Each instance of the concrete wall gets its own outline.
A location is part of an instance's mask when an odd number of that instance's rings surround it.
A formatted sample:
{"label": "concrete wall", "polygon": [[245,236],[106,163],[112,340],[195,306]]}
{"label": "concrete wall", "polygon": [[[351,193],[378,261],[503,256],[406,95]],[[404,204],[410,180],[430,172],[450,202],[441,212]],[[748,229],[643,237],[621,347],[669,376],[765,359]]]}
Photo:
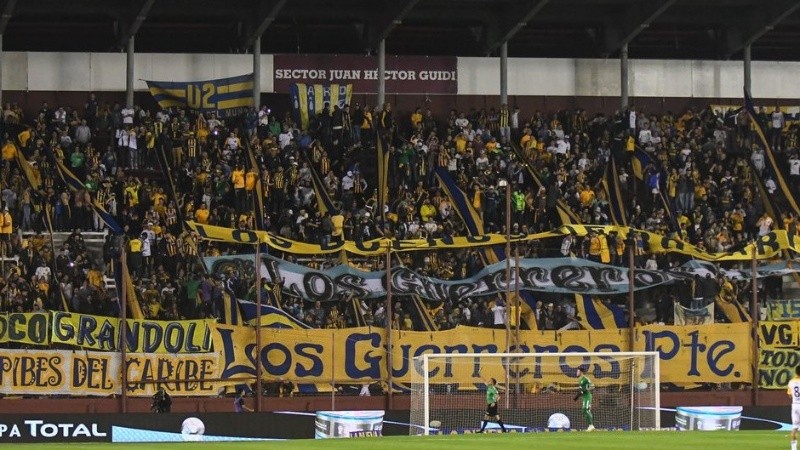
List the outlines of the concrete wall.
{"label": "concrete wall", "polygon": [[[125,53],[80,53],[4,52],[3,89],[7,91],[98,92],[117,92],[125,90]],[[630,97],[679,98],[741,98],[743,81],[742,63],[737,61],[630,60]],[[509,63],[509,96],[614,97],[620,94],[619,61],[614,59],[550,59],[510,58]],[[245,54],[141,54],[135,56],[135,90],[146,90],[144,79],[167,81],[189,81],[211,79],[243,74],[252,71],[252,56]],[[800,99],[800,83],[795,82],[800,69],[800,62],[780,62],[754,61],[752,70],[754,98],[787,99]],[[463,96],[499,96],[499,58],[458,57],[458,95]],[[261,85],[263,92],[273,92],[273,55],[262,55]]]}
{"label": "concrete wall", "polygon": [[[638,60],[630,60],[629,89],[630,97],[730,98],[742,98],[743,66],[741,61]],[[620,95],[620,72],[619,61],[614,59],[533,59],[511,58],[509,62],[508,90],[510,95],[531,96],[566,96],[611,97]],[[800,70],[800,63],[756,61],[752,63],[752,93],[755,98],[792,99],[800,98],[800,84],[795,81]],[[499,58],[458,58],[458,95],[499,95]]]}
{"label": "concrete wall", "polygon": [[[3,89],[7,91],[116,92],[125,91],[126,73],[126,53],[62,53],[40,52],[4,52]],[[143,80],[176,81],[189,81],[213,79],[252,73],[252,54],[152,54],[142,53],[135,55],[134,67],[135,89],[141,91],[147,88]],[[261,85],[263,92],[273,92],[273,55],[262,55]]]}

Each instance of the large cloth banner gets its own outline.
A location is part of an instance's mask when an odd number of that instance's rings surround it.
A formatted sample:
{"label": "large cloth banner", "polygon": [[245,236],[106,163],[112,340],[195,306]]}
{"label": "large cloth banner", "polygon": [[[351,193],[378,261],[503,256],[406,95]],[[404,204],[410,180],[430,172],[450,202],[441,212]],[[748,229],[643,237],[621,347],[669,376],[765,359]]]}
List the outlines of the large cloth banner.
{"label": "large cloth banner", "polygon": [[800,299],[771,299],[767,301],[767,320],[772,321],[795,321],[800,319]]}
{"label": "large cloth banner", "polygon": [[150,81],[145,81],[151,94],[163,109],[168,109],[177,107],[203,113],[214,112],[223,117],[227,117],[237,115],[254,106],[253,90],[254,80],[253,73],[244,75],[212,80],[184,82]]}
{"label": "large cloth banner", "polygon": [[16,343],[30,345],[40,345],[44,346],[49,345],[50,323],[50,317],[48,313],[5,313],[0,315],[0,343]]}
{"label": "large cloth banner", "polygon": [[[260,272],[269,281],[283,280],[283,291],[310,301],[339,301],[344,293],[362,299],[386,297],[386,271],[365,272],[343,264],[327,270],[314,270],[270,256],[264,256],[262,260],[267,269]],[[556,293],[605,294],[623,294],[629,292],[629,274],[627,268],[611,266],[577,258],[538,258],[520,260],[519,271],[520,290]],[[450,281],[424,276],[404,267],[393,268],[391,272],[392,295],[417,295],[428,300],[443,301],[455,298],[492,295],[515,290],[515,282],[505,278],[506,264],[501,262],[487,266],[470,278],[456,281]],[[252,256],[205,258],[208,273],[221,274],[251,265]],[[674,277],[668,273],[658,271],[636,270],[634,281],[634,290],[642,290],[673,281]]]}
{"label": "large cloth banner", "polygon": [[[343,250],[349,253],[366,256],[384,255],[388,248],[395,252],[427,250],[437,250],[504,245],[507,237],[501,234],[490,234],[449,238],[400,240],[388,239],[377,239],[364,242],[347,241],[331,243],[325,246],[286,239],[275,234],[264,231],[232,229],[188,221],[187,226],[202,238],[208,240],[252,245],[260,242],[278,251],[301,255],[315,255],[336,253]],[[800,236],[783,230],[778,230],[765,234],[752,243],[733,251],[712,253],[676,238],[664,236],[633,228],[608,225],[564,225],[555,230],[541,233],[512,235],[512,242],[529,241],[563,237],[570,234],[580,237],[586,236],[591,230],[610,234],[613,230],[625,238],[632,232],[638,233],[644,242],[646,251],[650,253],[680,253],[703,261],[740,261],[751,260],[755,254],[757,259],[783,258],[782,252],[790,250],[800,253]]]}
{"label": "large cloth banner", "polygon": [[674,306],[674,323],[676,326],[693,325],[704,325],[714,323],[714,302],[702,308],[693,309],[684,307],[676,303]]}
{"label": "large cloth banner", "polygon": [[[165,321],[127,319],[127,351],[162,354],[171,353],[201,353],[211,351],[211,329],[215,321],[209,320]],[[67,345],[91,350],[116,351],[120,350],[121,334],[121,320],[117,318],[62,312],[54,312],[52,318],[52,328],[50,343]]]}
{"label": "large cloth banner", "polygon": [[349,105],[352,94],[352,84],[313,84],[297,83],[291,85],[289,92],[293,115],[297,122],[301,124],[301,129],[307,130],[312,120],[318,115],[322,113],[326,105],[329,107],[329,113],[333,112],[334,106],[343,109],[345,105]]}
{"label": "large cloth banner", "polygon": [[800,344],[800,322],[795,320],[790,322],[783,322],[767,321],[759,323],[759,359],[758,363],[759,379],[759,386],[764,389],[786,389],[788,383],[794,376],[795,367],[800,365],[800,354],[796,351]]}
{"label": "large cloth banner", "polygon": [[[387,378],[387,360],[385,330],[377,328],[360,328],[336,330],[318,329],[301,330],[261,328],[262,348],[256,348],[255,329],[217,324],[213,337],[215,349],[221,352],[220,377],[231,383],[255,376],[254,360],[260,362],[266,380],[288,380],[298,383],[360,383]],[[750,382],[752,378],[751,361],[753,350],[750,324],[715,324],[711,325],[678,327],[662,326],[647,326],[636,329],[635,351],[658,351],[661,359],[661,381],[670,383],[725,382]],[[413,358],[426,353],[493,353],[505,351],[505,331],[484,328],[458,327],[454,329],[435,333],[395,331],[392,338],[395,351],[391,361],[393,381],[408,384],[423,369],[414,364]],[[609,352],[608,364],[599,364],[590,370],[610,378],[627,376],[613,369],[613,352],[628,350],[628,333],[621,333],[617,330],[593,330],[589,331],[553,332],[521,331],[519,347],[523,352],[549,353],[562,352]],[[480,361],[476,361],[466,369],[432,370],[430,374],[432,383],[481,383],[484,377],[504,378],[503,366],[489,366],[481,373]],[[540,359],[532,358],[533,362],[520,370],[520,381],[524,383],[574,382],[574,369],[581,363],[559,365],[556,371],[542,369]]]}
{"label": "large cloth banner", "polygon": [[[121,354],[107,352],[55,350],[20,350],[0,349],[0,389],[4,394],[23,395],[52,395],[101,396],[120,395],[122,387],[121,372]],[[218,378],[219,355],[215,353],[186,355],[161,355],[141,353],[128,353],[127,358],[127,396],[151,397],[160,386],[173,396],[216,396],[221,388],[212,380]]]}
{"label": "large cloth banner", "polygon": [[[744,280],[751,279],[753,275],[753,270],[733,269],[725,269],[708,262],[695,260],[692,260],[671,271],[705,277],[708,275],[715,277],[721,275],[730,280]],[[800,260],[788,260],[765,265],[757,266],[755,273],[756,278],[760,278],[772,276],[780,276],[789,275],[800,272]]]}

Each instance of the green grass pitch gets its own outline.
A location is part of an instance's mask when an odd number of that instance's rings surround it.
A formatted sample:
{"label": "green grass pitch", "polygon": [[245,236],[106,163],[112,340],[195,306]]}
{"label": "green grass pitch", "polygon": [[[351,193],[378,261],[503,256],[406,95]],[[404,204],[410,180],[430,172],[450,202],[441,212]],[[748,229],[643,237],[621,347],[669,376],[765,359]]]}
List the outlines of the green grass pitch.
{"label": "green grass pitch", "polygon": [[218,450],[279,450],[292,449],[305,450],[431,450],[442,449],[465,450],[484,450],[488,448],[504,450],[528,449],[543,450],[580,450],[597,449],[620,450],[677,450],[681,449],[704,450],[709,449],[742,450],[789,449],[789,433],[772,431],[701,432],[598,432],[502,434],[414,437],[394,436],[390,437],[319,440],[299,440],[264,442],[222,443],[102,444],[17,444],[12,447],[30,449],[38,448],[53,449],[60,447],[74,448],[127,450],[179,448],[195,450],[205,449]]}

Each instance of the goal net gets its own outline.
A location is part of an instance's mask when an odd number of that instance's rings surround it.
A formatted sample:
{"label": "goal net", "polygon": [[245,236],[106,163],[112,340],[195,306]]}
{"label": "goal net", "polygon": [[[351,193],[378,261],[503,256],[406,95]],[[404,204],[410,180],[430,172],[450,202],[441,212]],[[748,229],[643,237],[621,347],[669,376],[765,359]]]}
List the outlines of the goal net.
{"label": "goal net", "polygon": [[[660,429],[659,409],[660,403],[659,361],[657,352],[605,352],[601,353],[564,353],[428,354],[415,357],[411,391],[411,435],[465,433],[480,431],[487,407],[486,383],[494,378],[499,392],[497,411],[507,430],[512,432],[535,431],[587,430],[590,419],[595,429],[630,430]],[[581,406],[589,396],[575,397],[580,393],[578,373],[579,368],[592,383],[589,416]],[[486,428],[488,432],[500,431],[499,425],[490,420]]]}

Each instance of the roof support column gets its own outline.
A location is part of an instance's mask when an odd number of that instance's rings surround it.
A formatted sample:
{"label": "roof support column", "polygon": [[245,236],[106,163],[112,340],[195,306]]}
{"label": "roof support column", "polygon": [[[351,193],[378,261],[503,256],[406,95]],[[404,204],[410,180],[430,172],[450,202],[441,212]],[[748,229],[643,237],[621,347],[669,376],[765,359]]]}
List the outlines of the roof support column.
{"label": "roof support column", "polygon": [[377,101],[376,109],[381,110],[385,102],[386,93],[385,72],[386,66],[385,39],[382,39],[378,45],[378,78]]}
{"label": "roof support column", "polygon": [[624,44],[620,51],[620,63],[621,105],[621,110],[623,111],[629,107],[629,88],[628,84],[629,74],[628,48],[628,44]]}
{"label": "roof support column", "polygon": [[253,105],[256,110],[260,109],[261,99],[260,101],[261,93],[261,86],[260,82],[261,78],[261,35],[258,35],[253,42],[252,50],[253,60]]}
{"label": "roof support column", "polygon": [[500,104],[503,105],[508,103],[508,43],[504,42],[500,48]]}
{"label": "roof support column", "polygon": [[0,33],[0,106],[2,106],[2,89],[3,91],[2,85],[3,63],[4,58],[3,47],[3,35],[4,34]]}
{"label": "roof support column", "polygon": [[134,44],[135,38],[132,34],[127,41],[127,47],[126,78],[126,107],[133,108],[134,102]]}
{"label": "roof support column", "polygon": [[743,48],[743,61],[744,83],[744,87],[746,91],[752,95],[751,90],[751,45],[749,44]]}

